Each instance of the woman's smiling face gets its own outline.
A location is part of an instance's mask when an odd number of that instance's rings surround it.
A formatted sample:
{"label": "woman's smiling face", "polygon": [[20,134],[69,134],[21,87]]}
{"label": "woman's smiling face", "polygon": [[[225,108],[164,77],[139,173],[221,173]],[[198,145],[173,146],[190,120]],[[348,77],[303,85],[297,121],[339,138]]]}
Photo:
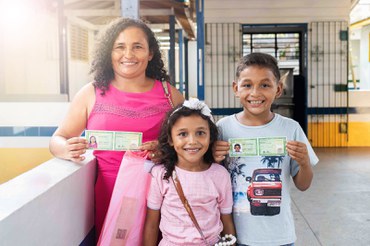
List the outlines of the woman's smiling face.
{"label": "woman's smiling face", "polygon": [[145,76],[145,72],[149,61],[152,59],[152,55],[150,51],[148,42],[147,37],[143,30],[137,27],[128,27],[123,31],[119,34],[113,46],[112,53],[112,66],[116,77],[121,77],[130,79]]}

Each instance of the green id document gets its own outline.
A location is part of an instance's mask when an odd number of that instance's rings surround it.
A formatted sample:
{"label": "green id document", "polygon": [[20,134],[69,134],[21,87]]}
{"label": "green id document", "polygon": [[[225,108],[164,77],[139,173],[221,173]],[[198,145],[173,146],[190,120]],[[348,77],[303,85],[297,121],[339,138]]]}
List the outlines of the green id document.
{"label": "green id document", "polygon": [[231,138],[233,139],[229,139],[230,147],[230,151],[229,153],[230,157],[239,157],[256,156],[258,155],[257,144],[257,138]]}
{"label": "green id document", "polygon": [[259,155],[262,156],[284,156],[287,154],[286,151],[286,144],[287,140],[286,137],[267,137],[265,138],[258,138],[258,143]]}
{"label": "green id document", "polygon": [[129,150],[137,150],[142,143],[142,132],[127,132],[111,131],[89,130],[85,130],[85,137],[87,140],[89,145],[89,149],[102,150],[124,151]]}
{"label": "green id document", "polygon": [[230,146],[229,157],[238,157],[259,156],[286,156],[286,144],[287,140],[286,137],[261,137],[259,138],[233,138],[229,139]]}

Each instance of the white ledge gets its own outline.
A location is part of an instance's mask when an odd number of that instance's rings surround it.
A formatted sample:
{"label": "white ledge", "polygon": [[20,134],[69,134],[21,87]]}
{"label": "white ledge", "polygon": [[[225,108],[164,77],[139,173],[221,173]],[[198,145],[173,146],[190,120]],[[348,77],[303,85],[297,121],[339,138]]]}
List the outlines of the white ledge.
{"label": "white ledge", "polygon": [[56,245],[79,245],[93,227],[94,221],[93,210],[94,212],[94,204],[95,160],[91,154],[88,154],[86,160],[79,164],[55,158],[42,164],[31,170],[5,183],[0,185],[0,246],[11,245]]}

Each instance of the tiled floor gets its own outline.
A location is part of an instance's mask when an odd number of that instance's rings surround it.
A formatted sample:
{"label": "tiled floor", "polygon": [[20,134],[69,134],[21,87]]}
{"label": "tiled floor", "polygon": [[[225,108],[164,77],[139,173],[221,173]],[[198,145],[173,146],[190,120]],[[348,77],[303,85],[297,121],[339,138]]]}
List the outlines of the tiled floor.
{"label": "tiled floor", "polygon": [[317,245],[330,246],[332,245],[339,246],[345,245],[366,246],[370,245],[370,148],[317,148],[315,151],[319,157],[320,161],[314,169],[314,180],[309,190],[302,192],[296,189],[292,189],[292,207],[295,218],[297,238],[296,246],[319,246]]}

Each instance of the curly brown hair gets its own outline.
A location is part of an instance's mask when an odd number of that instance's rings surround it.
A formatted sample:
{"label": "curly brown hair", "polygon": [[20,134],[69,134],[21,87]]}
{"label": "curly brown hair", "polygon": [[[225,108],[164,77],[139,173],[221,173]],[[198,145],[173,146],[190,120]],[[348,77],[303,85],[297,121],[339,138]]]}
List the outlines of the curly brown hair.
{"label": "curly brown hair", "polygon": [[171,131],[173,127],[178,120],[183,117],[188,117],[194,115],[199,116],[203,119],[207,121],[210,129],[210,143],[208,149],[203,158],[206,163],[212,164],[215,160],[212,151],[212,149],[216,141],[217,141],[219,132],[217,127],[210,117],[203,114],[200,109],[191,109],[183,105],[179,105],[179,106],[168,112],[161,128],[161,131],[158,140],[159,143],[157,148],[157,152],[159,155],[158,161],[157,159],[155,163],[160,163],[164,165],[165,171],[166,171],[163,178],[164,180],[168,180],[172,175],[172,173],[178,160],[177,152],[175,151],[174,147],[170,145],[171,139]]}
{"label": "curly brown hair", "polygon": [[120,33],[129,27],[136,27],[141,29],[145,34],[147,38],[150,52],[153,54],[153,58],[150,60],[146,69],[146,75],[147,77],[161,81],[169,81],[169,77],[164,67],[164,63],[162,59],[162,55],[159,48],[159,44],[153,32],[143,21],[134,19],[120,17],[109,23],[96,44],[93,55],[92,64],[90,70],[90,74],[93,74],[94,80],[94,86],[102,90],[103,95],[109,87],[109,85],[114,78],[114,74],[111,55],[114,43]]}

